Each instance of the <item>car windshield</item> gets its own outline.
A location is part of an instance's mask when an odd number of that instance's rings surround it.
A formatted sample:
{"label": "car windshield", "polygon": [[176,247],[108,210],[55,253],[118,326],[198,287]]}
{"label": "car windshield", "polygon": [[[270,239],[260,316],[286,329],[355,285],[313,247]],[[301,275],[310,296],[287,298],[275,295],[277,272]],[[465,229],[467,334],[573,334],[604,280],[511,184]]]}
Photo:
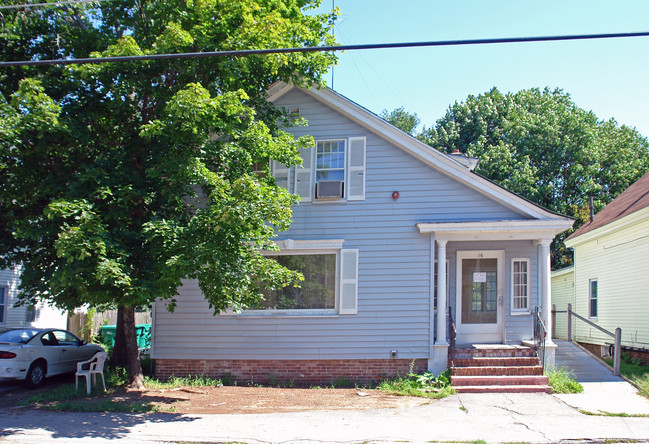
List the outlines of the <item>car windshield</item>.
{"label": "car windshield", "polygon": [[36,335],[39,331],[34,329],[13,329],[7,330],[0,331],[0,342],[9,343],[27,343],[32,337]]}

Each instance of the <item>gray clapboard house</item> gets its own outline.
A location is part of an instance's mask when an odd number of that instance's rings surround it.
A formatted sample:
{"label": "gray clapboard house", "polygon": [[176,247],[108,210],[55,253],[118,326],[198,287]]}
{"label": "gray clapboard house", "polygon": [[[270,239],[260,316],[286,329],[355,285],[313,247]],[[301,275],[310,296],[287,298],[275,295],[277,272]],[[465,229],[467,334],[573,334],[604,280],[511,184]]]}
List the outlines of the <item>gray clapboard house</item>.
{"label": "gray clapboard house", "polygon": [[448,368],[452,329],[448,320],[451,313],[457,333],[455,344],[490,344],[519,345],[533,337],[533,313],[536,306],[542,307],[545,323],[550,322],[550,243],[557,234],[569,228],[573,221],[536,205],[473,173],[470,159],[440,153],[330,89],[303,89],[279,83],[269,92],[272,103],[306,119],[309,126],[288,128],[295,136],[312,135],[316,146],[303,152],[303,166],[291,168],[271,165],[276,181],[302,197],[294,209],[292,228],[278,234],[277,242],[282,251],[273,253],[283,264],[304,272],[306,279],[301,291],[289,290],[268,295],[266,308],[213,316],[195,281],[187,280],[179,291],[178,304],[174,313],[167,312],[162,302],[154,306],[152,355],[158,376],[197,374],[220,375],[228,373],[240,379],[268,380],[273,377],[302,383],[327,382],[342,377],[361,382],[408,372],[409,366],[438,373]]}

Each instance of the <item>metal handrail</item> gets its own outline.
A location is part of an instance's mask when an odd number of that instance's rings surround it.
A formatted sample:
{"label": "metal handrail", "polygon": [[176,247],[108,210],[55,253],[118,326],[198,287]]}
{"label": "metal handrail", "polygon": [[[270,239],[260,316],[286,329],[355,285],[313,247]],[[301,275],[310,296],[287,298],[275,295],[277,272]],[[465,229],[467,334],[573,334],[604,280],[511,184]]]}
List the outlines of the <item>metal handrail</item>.
{"label": "metal handrail", "polygon": [[454,363],[454,358],[455,344],[457,333],[457,331],[452,314],[451,307],[449,307],[448,310],[449,346],[449,363],[451,368]]}
{"label": "metal handrail", "polygon": [[614,376],[620,376],[621,347],[621,328],[617,327],[614,334],[607,330],[587,319],[572,311],[572,304],[568,304],[567,309],[568,316],[567,329],[567,339],[572,342],[572,316],[582,321],[604,333],[614,338],[615,338],[614,353],[613,359],[614,363],[613,368],[613,372]]}
{"label": "metal handrail", "polygon": [[536,306],[535,309],[535,314],[533,318],[534,326],[534,348],[541,362],[542,368],[544,372],[545,366],[545,346],[547,334],[547,330],[545,325],[542,319],[540,307]]}

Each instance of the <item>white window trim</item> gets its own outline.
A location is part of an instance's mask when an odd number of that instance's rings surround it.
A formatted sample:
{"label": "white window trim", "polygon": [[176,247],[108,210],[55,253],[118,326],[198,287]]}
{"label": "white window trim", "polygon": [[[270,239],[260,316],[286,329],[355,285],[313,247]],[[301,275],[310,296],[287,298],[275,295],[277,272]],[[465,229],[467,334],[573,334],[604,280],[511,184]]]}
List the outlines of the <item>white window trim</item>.
{"label": "white window trim", "polygon": [[221,316],[254,317],[290,317],[295,318],[332,317],[345,316],[340,313],[341,308],[342,270],[341,256],[344,240],[340,239],[310,240],[303,240],[285,239],[274,242],[280,247],[280,251],[261,251],[264,256],[288,255],[329,254],[336,254],[336,262],[335,309],[288,309],[274,310],[250,309],[244,310],[238,313],[231,309],[225,311],[220,313]]}
{"label": "white window trim", "polygon": [[[598,278],[590,278],[588,282],[588,315],[589,319],[596,319],[598,318],[597,313],[594,317],[592,314],[592,284],[594,281],[597,285],[597,296],[595,299],[598,304],[599,300],[599,291]],[[599,311],[599,303],[597,306],[597,311]]]}
{"label": "white window trim", "polygon": [[[315,204],[326,204],[346,202],[348,193],[347,184],[348,186],[348,174],[349,168],[348,164],[349,160],[349,138],[324,138],[315,140],[315,145],[311,148],[312,154],[311,163],[312,167],[311,176],[312,197],[311,202]],[[316,198],[317,168],[317,145],[324,142],[344,142],[344,151],[343,186],[343,196],[339,198],[326,198],[318,199]]]}
{"label": "white window trim", "polygon": [[9,295],[8,294],[8,287],[6,286],[0,286],[0,287],[3,291],[3,296],[2,305],[0,305],[0,314],[2,314],[2,320],[0,320],[0,325],[2,325],[6,324],[7,320],[7,308]]}
{"label": "white window trim", "polygon": [[[511,273],[510,296],[510,311],[511,315],[515,316],[520,315],[529,315],[531,312],[531,262],[530,258],[512,258],[511,263],[511,268],[510,273]],[[527,308],[523,309],[515,309],[514,306],[514,262],[527,262],[527,282],[526,286],[527,302]]]}

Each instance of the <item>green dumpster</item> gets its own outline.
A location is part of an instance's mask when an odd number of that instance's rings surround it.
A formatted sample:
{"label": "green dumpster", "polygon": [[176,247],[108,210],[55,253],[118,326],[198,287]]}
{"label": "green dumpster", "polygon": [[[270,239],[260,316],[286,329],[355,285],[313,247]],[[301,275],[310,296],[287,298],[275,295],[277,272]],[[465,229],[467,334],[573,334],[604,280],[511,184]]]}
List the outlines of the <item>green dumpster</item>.
{"label": "green dumpster", "polygon": [[[151,344],[151,324],[137,324],[136,327],[136,336],[137,340],[138,348],[142,349],[145,348],[150,348]],[[107,325],[101,327],[101,332],[105,343],[110,343],[113,347],[115,342],[116,329],[116,325]]]}
{"label": "green dumpster", "polygon": [[103,342],[107,344],[109,344],[114,347],[115,341],[116,329],[116,325],[107,325],[101,327],[101,333],[104,341]]}

